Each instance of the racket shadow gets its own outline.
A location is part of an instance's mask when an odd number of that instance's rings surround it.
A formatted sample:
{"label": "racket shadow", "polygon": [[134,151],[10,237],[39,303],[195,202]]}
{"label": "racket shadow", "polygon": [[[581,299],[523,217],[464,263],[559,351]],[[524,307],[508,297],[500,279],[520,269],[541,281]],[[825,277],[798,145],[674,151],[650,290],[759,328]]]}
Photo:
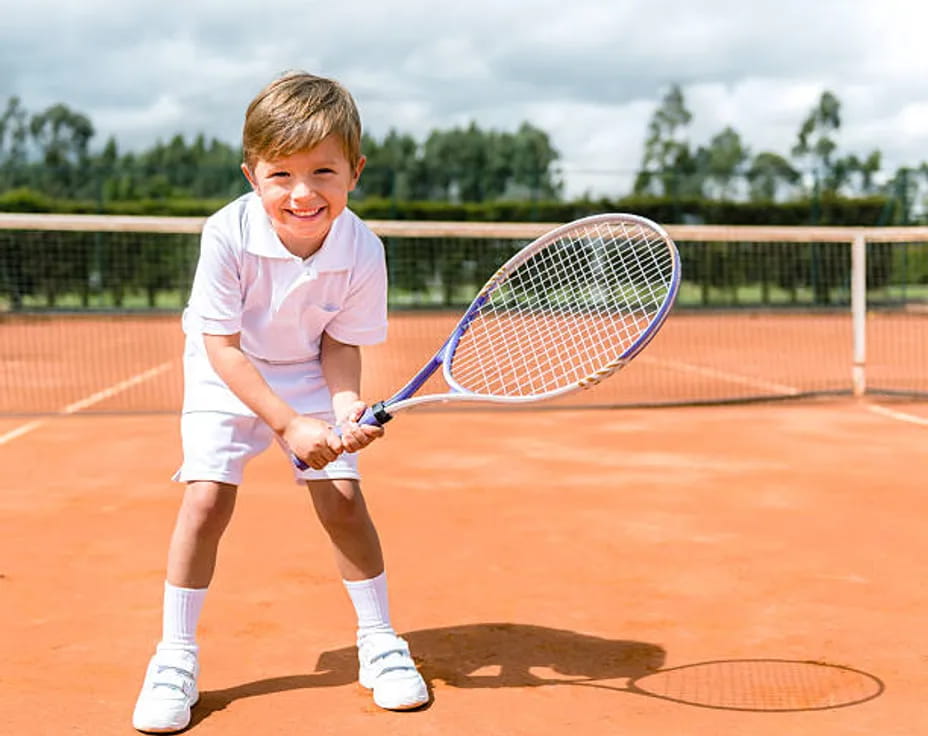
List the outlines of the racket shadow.
{"label": "racket shadow", "polygon": [[827,711],[863,704],[880,697],[885,690],[885,683],[876,675],[847,666],[815,661],[766,658],[721,660],[693,663],[660,670],[629,680],[623,687],[594,681],[569,681],[564,684],[630,693],[683,705],[719,710],[765,713]]}
{"label": "racket shadow", "polygon": [[[553,685],[550,677],[534,674],[533,668],[560,676],[588,680],[604,680],[642,677],[658,670],[664,662],[666,652],[657,645],[644,642],[608,639],[570,631],[539,626],[508,623],[479,623],[407,632],[401,634],[409,643],[421,673],[431,689],[437,680],[457,688],[521,688]],[[318,658],[314,672],[262,679],[227,688],[202,692],[193,713],[191,727],[240,699],[302,689],[346,686],[357,681],[357,652],[354,646],[323,652]]]}

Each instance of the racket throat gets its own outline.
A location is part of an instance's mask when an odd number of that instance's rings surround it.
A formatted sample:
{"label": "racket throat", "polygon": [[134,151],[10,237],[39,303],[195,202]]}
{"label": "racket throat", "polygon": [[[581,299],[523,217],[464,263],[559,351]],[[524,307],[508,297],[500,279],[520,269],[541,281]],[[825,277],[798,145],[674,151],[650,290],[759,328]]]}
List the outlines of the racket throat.
{"label": "racket throat", "polygon": [[393,415],[388,412],[383,401],[378,401],[371,406],[370,409],[372,415],[379,425],[384,425],[393,418]]}

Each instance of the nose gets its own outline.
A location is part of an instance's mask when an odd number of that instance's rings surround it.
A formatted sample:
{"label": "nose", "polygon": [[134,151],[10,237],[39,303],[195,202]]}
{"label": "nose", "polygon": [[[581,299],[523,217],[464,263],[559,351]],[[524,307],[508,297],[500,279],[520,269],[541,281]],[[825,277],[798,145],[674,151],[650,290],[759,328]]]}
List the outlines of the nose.
{"label": "nose", "polygon": [[309,198],[314,194],[314,192],[309,182],[305,180],[299,180],[295,182],[291,192],[292,199],[297,200],[301,200]]}

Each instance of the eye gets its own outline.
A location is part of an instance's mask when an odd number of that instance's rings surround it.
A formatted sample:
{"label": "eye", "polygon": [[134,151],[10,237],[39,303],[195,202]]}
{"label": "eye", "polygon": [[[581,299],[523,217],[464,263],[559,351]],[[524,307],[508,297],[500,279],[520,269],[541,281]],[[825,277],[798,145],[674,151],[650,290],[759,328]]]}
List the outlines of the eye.
{"label": "eye", "polygon": [[272,171],[268,176],[268,178],[284,178],[289,176],[289,172],[281,170],[276,171]]}
{"label": "eye", "polygon": [[323,175],[334,174],[335,170],[329,167],[323,167],[315,170],[315,174],[319,175]]}

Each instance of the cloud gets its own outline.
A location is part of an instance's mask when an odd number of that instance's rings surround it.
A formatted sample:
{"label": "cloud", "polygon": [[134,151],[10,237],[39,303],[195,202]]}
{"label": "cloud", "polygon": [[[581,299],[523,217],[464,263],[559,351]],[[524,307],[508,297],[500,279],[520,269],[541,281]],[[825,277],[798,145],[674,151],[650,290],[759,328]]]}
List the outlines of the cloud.
{"label": "cloud", "polygon": [[113,3],[109,0],[34,0],[10,5],[0,26],[0,97],[17,94],[31,112],[61,101],[89,116],[97,128],[96,146],[113,134],[123,149],[139,148],[180,133],[190,136],[200,133],[236,143],[245,106],[266,82],[288,68],[302,68],[341,79],[357,97],[368,130],[378,136],[393,128],[421,139],[431,130],[476,121],[483,127],[514,130],[524,119],[549,132],[575,193],[589,188],[611,194],[639,165],[647,123],[669,84],[680,84],[693,117],[689,139],[700,145],[731,124],[753,151],[789,152],[802,121],[824,90],[835,92],[843,106],[842,147],[861,156],[880,148],[887,168],[917,164],[928,158],[925,73],[921,35],[928,22],[928,5],[902,0],[766,0],[737,4],[722,0],[693,3],[682,0],[527,0],[508,4],[487,0],[450,4],[421,0],[355,0],[338,4],[298,0],[277,0],[272,4],[211,0]]}

